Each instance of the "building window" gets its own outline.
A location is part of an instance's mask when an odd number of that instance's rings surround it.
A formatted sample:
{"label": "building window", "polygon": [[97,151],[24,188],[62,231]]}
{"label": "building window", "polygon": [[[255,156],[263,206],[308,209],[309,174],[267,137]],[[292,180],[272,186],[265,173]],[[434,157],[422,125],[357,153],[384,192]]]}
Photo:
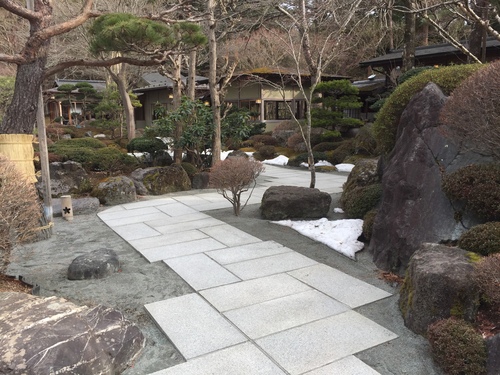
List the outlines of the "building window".
{"label": "building window", "polygon": [[297,119],[301,119],[305,118],[306,101],[302,100],[297,100],[293,101],[265,101],[265,120],[284,120],[291,119],[292,117],[290,110],[292,111]]}
{"label": "building window", "polygon": [[227,101],[226,103],[230,104],[237,108],[243,108],[248,110],[250,114],[251,120],[255,121],[260,119],[260,105],[254,100],[240,100],[239,102],[237,101]]}

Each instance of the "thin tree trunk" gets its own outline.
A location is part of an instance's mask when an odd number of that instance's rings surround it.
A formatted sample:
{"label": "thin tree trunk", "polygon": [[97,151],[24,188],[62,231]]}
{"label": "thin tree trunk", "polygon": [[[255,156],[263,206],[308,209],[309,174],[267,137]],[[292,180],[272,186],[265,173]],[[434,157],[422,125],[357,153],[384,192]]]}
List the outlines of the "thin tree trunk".
{"label": "thin tree trunk", "polygon": [[195,100],[196,77],[196,68],[197,56],[197,52],[198,51],[194,50],[190,52],[189,57],[189,61],[188,82],[188,96],[191,100]]}
{"label": "thin tree trunk", "polygon": [[[127,130],[127,137],[129,141],[136,137],[135,116],[134,112],[134,108],[127,89],[126,78],[126,64],[120,64],[121,66],[118,71],[111,68],[106,68],[108,72],[109,76],[116,85],[124,108],[125,121]],[[120,137],[123,137],[122,125],[120,127]]]}
{"label": "thin tree trunk", "polygon": [[[402,56],[402,72],[405,72],[411,69],[415,66],[415,39],[416,17],[415,13],[406,13],[405,16],[404,39],[404,46]],[[414,10],[413,1],[411,0],[405,0],[404,5],[410,10]]]}
{"label": "thin tree trunk", "polygon": [[221,160],[221,114],[220,112],[221,108],[219,92],[217,85],[217,50],[216,31],[215,29],[216,25],[214,12],[215,13],[216,0],[207,0],[207,12],[209,16],[208,22],[208,33],[209,55],[209,84],[213,114],[214,128],[212,154],[212,166],[216,163]]}
{"label": "thin tree trunk", "polygon": [[[182,90],[181,68],[182,60],[183,55],[173,56],[172,61],[174,66],[173,79],[173,109],[175,110],[179,108],[181,104]],[[183,130],[183,125],[182,121],[178,121],[175,126],[174,135],[177,144],[182,136]],[[182,164],[182,157],[183,149],[178,147],[174,148],[174,164]]]}

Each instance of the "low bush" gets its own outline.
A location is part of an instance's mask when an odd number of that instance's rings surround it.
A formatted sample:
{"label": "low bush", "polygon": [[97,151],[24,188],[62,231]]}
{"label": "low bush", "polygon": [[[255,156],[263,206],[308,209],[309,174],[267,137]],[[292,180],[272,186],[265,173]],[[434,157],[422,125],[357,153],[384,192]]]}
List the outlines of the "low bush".
{"label": "low bush", "polygon": [[365,186],[358,186],[348,190],[344,190],[340,200],[341,205],[348,218],[362,219],[369,211],[375,208],[381,199],[382,191],[382,185],[378,183]]}
{"label": "low bush", "polygon": [[182,162],[181,165],[181,167],[185,170],[191,181],[192,181],[193,177],[198,173],[198,170],[195,165],[192,164],[187,162]]}
{"label": "low bush", "polygon": [[162,150],[167,149],[167,146],[164,142],[157,138],[142,137],[138,137],[131,140],[127,145],[127,151],[131,153],[134,152],[139,152],[143,153],[146,152],[150,154],[154,158],[157,152]]}
{"label": "low bush", "polygon": [[306,149],[306,144],[303,137],[301,133],[295,133],[289,137],[287,141],[287,146],[292,149],[296,152],[306,152],[307,148]]}
{"label": "low bush", "polygon": [[442,188],[449,199],[462,202],[464,205],[465,210],[470,210],[486,221],[491,221],[500,220],[500,164],[497,163],[493,164],[485,164],[483,165],[475,164],[464,167],[454,172],[444,176],[442,183]]}
{"label": "low bush", "polygon": [[299,126],[295,121],[291,120],[286,120],[288,121],[283,121],[278,124],[272,131],[272,135],[277,141],[279,145],[283,146],[287,145],[288,138],[294,134],[299,130]]}
{"label": "low bush", "polygon": [[250,138],[253,142],[254,145],[258,144],[265,145],[270,145],[274,146],[278,144],[278,142],[273,136],[269,135],[262,134],[260,135],[255,135]]}
{"label": "low bush", "polygon": [[270,145],[264,145],[259,148],[258,153],[265,159],[272,159],[275,157],[276,151],[274,146]]}
{"label": "low bush", "polygon": [[477,225],[473,227],[461,235],[458,242],[458,246],[463,249],[486,256],[491,254],[500,253],[500,222],[488,222],[488,223]]}
{"label": "low bush", "polygon": [[474,273],[475,279],[484,299],[489,303],[495,305],[500,305],[500,253],[496,253],[483,258],[475,264],[475,271]]}
{"label": "low bush", "polygon": [[479,64],[468,64],[466,65],[457,65],[427,70],[409,79],[397,87],[391,95],[386,99],[375,120],[373,129],[378,151],[384,153],[388,153],[393,149],[396,139],[397,129],[401,115],[412,97],[423,89],[429,82],[433,82],[439,86],[447,96],[467,78],[483,66]]}
{"label": "low bush", "polygon": [[338,164],[343,163],[346,158],[355,154],[355,151],[353,145],[353,141],[351,140],[347,140],[341,143],[336,149],[328,153],[328,156],[327,161],[334,165]]}
{"label": "low bush", "polygon": [[453,318],[441,320],[431,325],[428,330],[428,338],[431,346],[433,357],[438,366],[448,375],[482,375],[486,373],[486,365],[487,353],[485,343],[480,333],[475,330],[473,326],[464,321]]}
{"label": "low bush", "polygon": [[[97,139],[86,137],[87,138],[82,138],[66,139],[60,140],[51,145],[51,148],[55,150],[63,149],[80,147],[96,149],[100,148],[104,148],[107,146],[103,142]],[[57,153],[56,151],[53,152]]]}
{"label": "low bush", "polygon": [[321,134],[321,141],[324,142],[337,142],[341,140],[342,138],[340,131],[336,130],[328,130]]}
{"label": "low bush", "polygon": [[133,157],[125,153],[114,147],[108,147],[106,148],[96,150],[90,158],[83,163],[84,168],[94,171],[105,171],[109,173],[112,173],[120,171],[126,173],[130,172],[138,167],[138,161]]}
{"label": "low bush", "polygon": [[[298,167],[303,163],[308,163],[308,155],[307,153],[303,153],[298,155],[293,158],[290,158],[287,164],[289,166]],[[313,152],[314,162],[316,163],[320,161],[321,160],[327,160],[327,157],[326,153],[320,152]]]}
{"label": "low bush", "polygon": [[334,150],[342,144],[342,142],[321,142],[313,147],[313,152],[323,152],[332,151]]}
{"label": "low bush", "polygon": [[375,218],[377,214],[377,210],[376,209],[372,209],[365,214],[363,218],[363,222],[362,231],[363,235],[366,240],[366,241],[370,241],[372,235],[372,231]]}
{"label": "low bush", "polygon": [[353,143],[353,147],[356,154],[371,155],[375,155],[376,153],[377,142],[376,142],[373,131],[373,126],[369,125],[365,125],[359,129],[359,131],[354,138]]}

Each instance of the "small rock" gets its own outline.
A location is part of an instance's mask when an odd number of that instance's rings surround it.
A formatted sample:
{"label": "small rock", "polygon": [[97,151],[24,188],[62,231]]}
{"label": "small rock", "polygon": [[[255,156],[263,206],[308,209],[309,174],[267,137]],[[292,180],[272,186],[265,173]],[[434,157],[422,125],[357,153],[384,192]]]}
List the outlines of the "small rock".
{"label": "small rock", "polygon": [[101,250],[96,250],[87,254],[79,256],[73,260],[68,269],[68,279],[72,280],[99,279],[104,278],[118,271],[120,267],[120,264],[117,255],[113,250],[105,249],[99,249]]}
{"label": "small rock", "polygon": [[209,176],[210,176],[209,172],[202,172],[195,174],[193,177],[192,184],[192,188],[195,189],[207,189],[209,186]]}

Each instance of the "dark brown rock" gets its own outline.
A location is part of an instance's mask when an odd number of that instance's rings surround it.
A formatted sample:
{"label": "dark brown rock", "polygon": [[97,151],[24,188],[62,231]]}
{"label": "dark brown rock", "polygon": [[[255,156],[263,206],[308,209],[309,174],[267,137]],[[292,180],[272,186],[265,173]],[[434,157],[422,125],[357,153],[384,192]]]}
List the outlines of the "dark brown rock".
{"label": "dark brown rock", "polygon": [[110,375],[120,373],[128,367],[140,353],[145,343],[144,337],[139,329],[123,317],[120,312],[100,305],[93,308],[80,307],[64,299],[55,297],[41,298],[22,293],[1,293],[0,301],[0,374],[25,374],[29,375],[48,374],[74,374],[85,375],[106,374]]}
{"label": "dark brown rock", "polygon": [[403,285],[400,291],[399,304],[406,326],[416,333],[425,335],[429,325],[439,320],[448,318],[452,316],[464,319],[471,322],[475,320],[479,303],[479,293],[476,285],[472,277],[474,269],[471,261],[468,256],[469,253],[461,249],[430,243],[424,243],[411,259]]}
{"label": "dark brown rock", "polygon": [[118,176],[114,177],[110,177],[99,183],[98,186],[94,188],[93,195],[97,197],[101,204],[109,206],[133,202],[137,199],[135,184],[131,179],[125,176]]}
{"label": "dark brown rock", "polygon": [[113,250],[107,249],[100,249],[77,257],[73,260],[68,269],[68,279],[71,280],[97,279],[104,278],[120,270],[120,263],[117,255]]}
{"label": "dark brown rock", "polygon": [[328,215],[331,202],[331,197],[328,193],[322,192],[318,189],[292,186],[274,186],[267,189],[263,196],[260,207],[262,218],[269,220],[278,220],[302,218],[303,219],[315,219],[325,217]]}
{"label": "dark brown rock", "polygon": [[209,172],[202,172],[198,173],[193,176],[192,185],[192,189],[207,189],[209,186],[209,176],[210,176]]}
{"label": "dark brown rock", "polygon": [[132,172],[130,176],[134,181],[137,190],[139,194],[145,193],[152,195],[160,195],[173,192],[191,190],[191,182],[187,173],[180,165],[172,165],[165,167],[153,167],[142,169],[138,169]]}
{"label": "dark brown rock", "polygon": [[455,209],[441,189],[442,174],[451,172],[463,166],[475,163],[486,163],[489,159],[456,145],[446,136],[448,129],[438,123],[438,115],[446,99],[440,88],[431,82],[418,94],[414,96],[403,113],[399,124],[396,145],[384,167],[382,179],[382,198],[374,224],[369,249],[373,254],[374,261],[379,268],[402,274],[406,268],[410,258],[423,242],[438,242],[456,240],[465,230],[476,222],[473,217],[465,217],[460,221],[455,221]]}

